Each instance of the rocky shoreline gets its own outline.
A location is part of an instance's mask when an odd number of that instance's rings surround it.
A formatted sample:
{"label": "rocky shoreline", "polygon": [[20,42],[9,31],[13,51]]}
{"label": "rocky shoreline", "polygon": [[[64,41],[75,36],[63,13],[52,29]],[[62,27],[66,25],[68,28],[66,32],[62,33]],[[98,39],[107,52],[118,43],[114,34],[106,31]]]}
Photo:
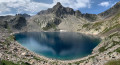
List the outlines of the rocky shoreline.
{"label": "rocky shoreline", "polygon": [[[28,54],[36,57],[42,59],[46,61],[48,61],[47,64],[50,64],[50,62],[57,62],[55,61],[59,62],[58,65],[59,63],[62,64],[60,63],[66,64],[79,61],[80,60],[86,59],[87,58],[91,56],[93,56],[91,55],[80,59],[72,60],[67,60],[65,61],[53,59],[47,58],[43,56],[41,56],[35,53],[28,50],[18,43],[17,41],[13,40],[14,41],[9,41],[11,42],[10,47],[10,50],[7,50],[10,51],[11,49],[11,52],[13,52],[15,48],[17,51],[13,53],[10,55],[14,54],[18,55],[19,59],[22,55],[25,55],[27,53]],[[13,57],[9,58],[10,57],[6,58],[5,56],[9,55],[8,56],[11,54],[8,55],[9,54],[6,55],[6,53],[3,57],[3,53],[1,53],[2,55],[2,59],[4,59],[12,61],[18,62],[20,60],[11,60],[12,58]],[[41,62],[35,61],[33,62],[37,64],[34,65],[38,65],[42,63]],[[10,34],[10,36],[16,33],[20,33],[18,32],[14,32]],[[22,51],[18,51],[19,50],[17,49],[21,50]],[[6,41],[5,39],[3,42]],[[30,62],[32,65],[33,63]],[[31,58],[26,58],[29,59]],[[94,55],[96,54],[92,54]],[[28,62],[30,61],[26,61]],[[1,32],[1,34],[2,34],[2,33]],[[12,46],[14,47],[11,47]],[[23,60],[23,62],[24,62],[24,61]]]}

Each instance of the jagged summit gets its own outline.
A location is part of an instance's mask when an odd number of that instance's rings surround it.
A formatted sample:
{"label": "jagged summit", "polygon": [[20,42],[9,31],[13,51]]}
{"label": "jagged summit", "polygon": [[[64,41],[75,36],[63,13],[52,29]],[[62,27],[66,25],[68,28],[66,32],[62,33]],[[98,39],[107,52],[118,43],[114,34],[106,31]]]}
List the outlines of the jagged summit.
{"label": "jagged summit", "polygon": [[16,14],[16,16],[22,16],[26,18],[32,17],[31,16],[25,13],[23,14]]}
{"label": "jagged summit", "polygon": [[57,2],[57,5],[61,5],[61,3],[59,2]]}
{"label": "jagged summit", "polygon": [[44,14],[48,14],[53,13],[57,16],[59,16],[67,14],[73,15],[75,12],[72,8],[62,6],[60,2],[59,2],[54,6],[52,7],[54,8],[48,8],[50,9],[40,11],[38,14],[39,15]]}
{"label": "jagged summit", "polygon": [[82,14],[79,10],[75,11],[71,8],[62,6],[60,2],[56,2],[58,3],[54,6],[52,7],[54,8],[48,8],[50,9],[40,11],[38,14],[39,15],[49,14],[53,14],[57,16],[56,17],[64,18],[66,14],[67,15],[73,15],[79,18],[81,17],[85,18],[90,21],[93,21],[97,19],[97,15],[93,14]]}
{"label": "jagged summit", "polygon": [[53,9],[62,8],[63,7],[60,2],[56,2],[58,3],[53,7]]}

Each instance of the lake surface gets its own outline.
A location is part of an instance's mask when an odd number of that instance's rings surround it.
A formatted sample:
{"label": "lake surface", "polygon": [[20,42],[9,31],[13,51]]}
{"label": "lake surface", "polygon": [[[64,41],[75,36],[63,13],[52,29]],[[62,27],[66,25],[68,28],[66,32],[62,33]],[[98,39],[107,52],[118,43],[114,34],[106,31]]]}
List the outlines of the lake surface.
{"label": "lake surface", "polygon": [[26,48],[38,54],[46,57],[51,58],[62,60],[71,60],[81,58],[86,56],[90,54],[91,54],[92,50],[100,43],[100,39],[92,36],[89,36],[78,33],[68,32],[27,32],[29,33],[25,32],[23,33],[21,33],[15,34],[15,37],[18,42]]}

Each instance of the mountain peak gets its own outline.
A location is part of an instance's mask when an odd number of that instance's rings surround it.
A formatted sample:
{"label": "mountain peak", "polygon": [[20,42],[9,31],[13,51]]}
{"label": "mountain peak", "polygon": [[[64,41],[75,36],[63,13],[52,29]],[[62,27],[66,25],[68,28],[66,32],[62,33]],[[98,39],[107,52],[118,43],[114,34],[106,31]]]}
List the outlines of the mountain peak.
{"label": "mountain peak", "polygon": [[54,9],[57,10],[55,9],[63,8],[63,7],[60,2],[56,2],[58,3],[52,8]]}
{"label": "mountain peak", "polygon": [[56,5],[61,5],[60,1],[59,3],[58,1]]}
{"label": "mountain peak", "polygon": [[56,2],[58,3],[54,6],[52,7],[54,8],[50,8],[46,10],[44,10],[39,12],[38,15],[42,14],[46,14],[53,13],[58,17],[61,17],[66,14],[70,15],[74,15],[75,11],[71,8],[62,6],[60,2]]}

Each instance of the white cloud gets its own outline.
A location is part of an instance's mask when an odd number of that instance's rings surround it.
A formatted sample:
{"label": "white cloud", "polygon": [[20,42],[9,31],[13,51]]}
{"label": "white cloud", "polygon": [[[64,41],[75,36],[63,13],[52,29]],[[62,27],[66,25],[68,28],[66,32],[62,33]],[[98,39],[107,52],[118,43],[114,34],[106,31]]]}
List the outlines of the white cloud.
{"label": "white cloud", "polygon": [[6,7],[5,4],[1,4],[0,7],[0,14],[4,12],[9,12],[10,10],[10,8]]}
{"label": "white cloud", "polygon": [[108,7],[110,4],[110,2],[105,1],[107,2],[102,2],[99,4],[97,4],[104,7]]}
{"label": "white cloud", "polygon": [[53,0],[54,3],[61,2],[64,6],[69,7],[76,9],[81,8],[90,8],[91,6],[91,0]]}
{"label": "white cloud", "polygon": [[49,4],[45,3],[36,2],[32,0],[0,0],[0,13],[11,12],[13,12],[13,8],[17,13],[26,12],[30,12],[30,14],[40,12],[38,11],[44,10],[48,8],[50,8],[54,6],[57,2],[61,2],[62,5],[66,7],[70,7],[74,9],[83,8],[90,8],[91,6],[91,0],[53,0],[53,3]]}

